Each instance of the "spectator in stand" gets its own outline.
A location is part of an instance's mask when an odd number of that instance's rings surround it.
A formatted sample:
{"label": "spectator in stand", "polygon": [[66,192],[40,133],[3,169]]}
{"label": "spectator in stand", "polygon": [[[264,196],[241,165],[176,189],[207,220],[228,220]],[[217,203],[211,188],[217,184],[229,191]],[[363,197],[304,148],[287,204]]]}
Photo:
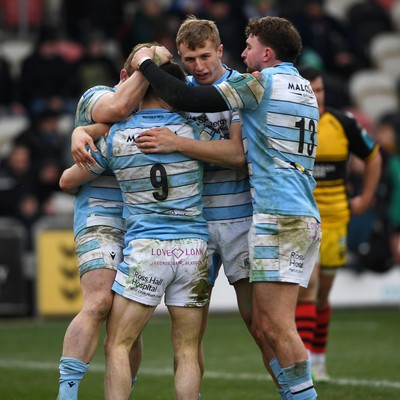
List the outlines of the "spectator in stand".
{"label": "spectator in stand", "polygon": [[53,213],[48,207],[48,202],[54,192],[61,192],[58,183],[62,172],[70,162],[69,153],[69,146],[68,139],[60,133],[59,126],[60,112],[50,109],[46,109],[35,119],[30,127],[16,138],[16,143],[25,145],[30,150],[32,159],[32,167],[37,178],[38,197],[41,205],[47,209],[47,213]]}
{"label": "spectator in stand", "polygon": [[80,84],[79,92],[83,93],[86,89],[100,84],[108,86],[113,86],[115,82],[119,80],[119,70],[116,66],[115,61],[108,56],[105,52],[104,45],[104,34],[99,31],[94,31],[85,36],[84,43],[84,53],[83,57],[79,59],[75,65],[75,75]]}
{"label": "spectator in stand", "polygon": [[275,16],[279,15],[279,10],[275,0],[245,0],[244,11],[245,15],[249,18],[260,17],[269,15],[271,16]]}
{"label": "spectator in stand", "polygon": [[382,117],[377,126],[377,140],[382,147],[385,163],[385,175],[389,189],[387,193],[387,209],[385,206],[385,211],[387,212],[388,226],[390,241],[391,262],[400,265],[400,113],[391,113]]}
{"label": "spectator in stand", "polygon": [[0,216],[17,218],[27,229],[28,238],[27,236],[26,250],[32,250],[33,246],[31,227],[39,219],[42,214],[39,200],[35,183],[35,175],[31,165],[31,157],[29,148],[24,145],[15,144],[12,148],[7,158],[0,166]]}
{"label": "spectator in stand", "polygon": [[133,15],[126,18],[120,25],[118,35],[118,39],[121,44],[121,48],[124,56],[128,57],[132,48],[132,43],[140,43],[157,42],[169,49],[172,52],[175,48],[174,35],[178,22],[174,22],[175,18],[166,15],[162,0],[139,0]]}
{"label": "spectator in stand", "polygon": [[0,89],[1,87],[0,94],[0,114],[7,114],[11,113],[11,109],[15,100],[16,83],[12,75],[10,65],[5,59],[0,57]]}
{"label": "spectator in stand", "polygon": [[128,2],[124,0],[70,0],[66,1],[62,1],[63,5],[63,10],[65,18],[65,26],[68,37],[80,42],[86,35],[92,31],[100,31],[108,38],[113,38],[123,16],[123,5]]}
{"label": "spectator in stand", "polygon": [[321,59],[325,71],[338,75],[346,79],[355,71],[361,67],[359,62],[354,55],[351,31],[337,19],[325,13],[323,6],[323,0],[305,0],[302,12],[292,20],[299,31],[303,41],[304,50],[314,51]]}
{"label": "spectator in stand", "polygon": [[172,0],[172,2],[169,11],[177,16],[179,20],[183,20],[189,15],[199,15],[203,14],[207,0]]}
{"label": "spectator in stand", "polygon": [[59,42],[57,30],[52,28],[44,28],[41,32],[34,52],[25,59],[22,64],[19,89],[19,93],[20,101],[25,107],[29,116],[33,118],[37,116],[44,110],[48,108],[59,110],[60,112],[73,114],[75,110],[77,101],[79,95],[77,82],[72,73],[72,65],[65,60],[60,56],[58,46]]}
{"label": "spectator in stand", "polygon": [[214,21],[218,27],[221,37],[221,41],[224,45],[223,62],[231,67],[240,71],[243,71],[243,64],[241,56],[241,50],[245,45],[243,34],[247,21],[243,14],[243,2],[223,0],[209,0],[206,4],[204,18]]}

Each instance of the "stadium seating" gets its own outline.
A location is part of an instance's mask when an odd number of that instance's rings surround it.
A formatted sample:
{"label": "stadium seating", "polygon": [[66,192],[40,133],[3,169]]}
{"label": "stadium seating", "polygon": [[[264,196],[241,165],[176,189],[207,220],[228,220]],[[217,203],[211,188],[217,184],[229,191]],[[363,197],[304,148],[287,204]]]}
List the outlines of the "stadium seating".
{"label": "stadium seating", "polygon": [[17,39],[9,39],[5,41],[0,44],[0,56],[10,63],[11,69],[13,75],[18,77],[20,72],[21,67],[23,60],[33,52],[34,46],[33,42],[29,40]]}
{"label": "stadium seating", "polygon": [[342,21],[346,20],[348,13],[348,9],[355,4],[362,2],[362,0],[326,0],[324,3],[324,9],[329,15],[333,16]]}
{"label": "stadium seating", "polygon": [[0,120],[0,160],[8,154],[13,139],[21,132],[28,127],[29,123],[29,119],[24,116],[2,116]]}
{"label": "stadium seating", "polygon": [[370,44],[370,56],[374,66],[392,76],[396,79],[400,79],[400,32],[384,32],[386,33],[381,33],[373,37]]}
{"label": "stadium seating", "polygon": [[394,78],[383,72],[378,70],[362,70],[352,75],[349,81],[349,92],[352,102],[363,112],[374,121],[378,121],[380,117],[389,112],[398,110],[399,105],[399,101],[396,90],[396,81]]}

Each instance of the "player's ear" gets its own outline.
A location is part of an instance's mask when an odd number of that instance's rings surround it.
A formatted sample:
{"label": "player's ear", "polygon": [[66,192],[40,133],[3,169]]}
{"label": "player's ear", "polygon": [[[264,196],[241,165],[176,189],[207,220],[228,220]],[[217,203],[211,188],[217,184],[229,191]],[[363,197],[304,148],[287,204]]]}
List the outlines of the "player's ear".
{"label": "player's ear", "polygon": [[264,50],[263,61],[267,62],[273,58],[274,56],[275,58],[275,54],[272,48],[268,47],[265,47]]}
{"label": "player's ear", "polygon": [[217,51],[219,58],[222,58],[223,52],[223,44],[220,44],[218,47]]}
{"label": "player's ear", "polygon": [[120,71],[120,81],[123,82],[129,78],[129,76],[127,71],[125,68]]}

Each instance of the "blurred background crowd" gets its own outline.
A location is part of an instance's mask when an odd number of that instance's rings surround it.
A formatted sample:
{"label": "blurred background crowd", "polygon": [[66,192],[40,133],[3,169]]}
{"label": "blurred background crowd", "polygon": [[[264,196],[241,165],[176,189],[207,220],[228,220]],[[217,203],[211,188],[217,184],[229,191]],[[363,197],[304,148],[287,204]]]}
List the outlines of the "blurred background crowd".
{"label": "blurred background crowd", "polygon": [[[77,101],[87,88],[99,84],[112,86],[118,82],[120,67],[136,43],[156,41],[167,47],[179,62],[175,44],[175,35],[181,21],[189,14],[215,21],[219,29],[224,47],[224,63],[244,73],[244,67],[240,55],[245,46],[244,29],[249,18],[270,15],[286,17],[294,23],[302,36],[304,49],[298,65],[312,65],[324,72],[328,105],[351,111],[380,145],[384,161],[384,171],[373,207],[363,215],[352,219],[349,234],[349,267],[359,272],[366,269],[383,272],[400,263],[398,256],[390,248],[390,235],[400,229],[400,0],[135,0],[0,0],[0,217],[12,217],[23,225],[27,233],[25,252],[34,251],[33,226],[44,217],[54,217],[72,214],[72,198],[60,192],[58,181],[63,169],[71,164],[70,140]],[[354,195],[360,186],[360,162],[352,158],[349,180],[349,195]]]}

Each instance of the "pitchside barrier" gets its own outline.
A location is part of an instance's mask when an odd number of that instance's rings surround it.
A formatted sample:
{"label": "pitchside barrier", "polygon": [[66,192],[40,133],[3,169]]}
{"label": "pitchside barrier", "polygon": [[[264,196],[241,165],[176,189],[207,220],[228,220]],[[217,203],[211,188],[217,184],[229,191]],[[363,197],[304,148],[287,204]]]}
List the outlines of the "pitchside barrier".
{"label": "pitchside barrier", "polygon": [[[35,249],[36,263],[35,279],[36,283],[36,315],[43,317],[72,316],[79,312],[82,304],[82,299],[72,227],[72,217],[65,218],[50,218],[41,220],[35,229],[36,245]],[[343,268],[338,272],[331,295],[331,305],[336,308],[382,306],[400,306],[400,266],[393,266],[389,271],[380,273],[370,271],[356,272],[348,268]],[[18,234],[14,233],[15,244],[9,241],[4,243],[0,253],[3,259],[8,256],[7,262],[0,261],[0,265],[13,265],[13,267],[0,267],[0,317],[4,307],[6,293],[13,298],[7,302],[9,309],[22,312],[26,300],[22,291],[23,281],[21,270],[21,245],[16,238]],[[237,308],[235,292],[227,282],[222,269],[213,291],[210,308],[210,312],[236,312]],[[156,312],[163,313],[167,311],[162,301]],[[2,279],[7,275],[7,292]]]}
{"label": "pitchside barrier", "polygon": [[26,236],[26,232],[25,227],[20,224],[17,220],[10,218],[0,218],[0,317],[19,316],[26,316],[29,311],[29,303],[27,285],[27,280],[24,274],[24,251]]}
{"label": "pitchside barrier", "polygon": [[72,227],[72,221],[71,217],[53,218],[42,219],[39,224],[35,227],[36,249],[36,261],[37,265],[36,278],[36,314],[43,317],[74,315],[80,311],[82,304],[82,295],[78,270]]}

